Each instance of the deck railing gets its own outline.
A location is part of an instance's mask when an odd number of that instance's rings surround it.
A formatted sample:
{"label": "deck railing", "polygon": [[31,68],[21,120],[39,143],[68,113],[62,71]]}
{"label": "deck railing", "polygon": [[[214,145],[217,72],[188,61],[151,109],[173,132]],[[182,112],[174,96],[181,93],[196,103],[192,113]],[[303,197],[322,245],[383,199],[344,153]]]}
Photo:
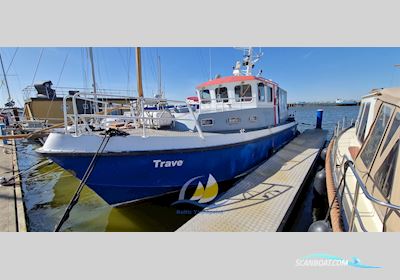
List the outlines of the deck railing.
{"label": "deck railing", "polygon": [[[350,215],[348,226],[349,231],[353,231],[355,224],[355,218],[358,222],[362,231],[366,232],[368,231],[357,208],[360,195],[364,195],[366,199],[367,199],[373,203],[390,209],[398,211],[400,210],[400,206],[389,203],[378,199],[371,195],[358,172],[352,160],[345,154],[342,155],[338,150],[338,143],[337,139],[346,131],[355,125],[351,120],[350,125],[346,125],[346,121],[344,120],[337,123],[332,141],[334,141],[333,149],[331,155],[331,162],[333,165],[334,174],[333,178],[337,187],[337,193],[339,196],[341,208],[343,209],[343,197],[345,194],[344,190],[346,190],[350,198],[351,208],[349,209]],[[355,190],[353,195],[346,181],[347,171],[348,173],[349,168],[356,180]],[[338,157],[342,158],[338,162]],[[359,192],[361,188],[362,193]]]}
{"label": "deck railing", "polygon": [[[65,133],[78,136],[82,134],[89,134],[93,133],[93,127],[104,129],[102,122],[104,120],[110,119],[118,121],[123,121],[131,124],[131,129],[142,129],[142,137],[146,138],[148,134],[147,131],[151,123],[161,123],[162,120],[171,120],[173,124],[176,120],[193,122],[199,137],[204,139],[203,133],[192,108],[187,102],[181,101],[163,99],[145,98],[135,98],[135,100],[128,96],[121,96],[106,94],[96,94],[96,95],[77,92],[73,95],[65,95],[63,98],[64,124],[65,128]],[[153,106],[160,103],[165,104],[183,105],[187,106],[189,112],[190,118],[176,117],[162,117],[146,116],[146,112],[152,112],[146,110],[146,106]],[[78,100],[89,102],[93,104],[92,113],[79,113],[78,106]],[[106,98],[112,98],[125,99],[130,102],[127,104],[110,105]],[[129,109],[130,116],[122,115],[116,115],[108,113],[113,110],[122,109]],[[68,102],[71,99],[72,106],[72,114],[68,112]],[[74,127],[72,131],[68,128]]]}
{"label": "deck railing", "polygon": [[[89,94],[87,95],[93,94],[93,88],[66,87],[52,87],[53,91],[54,90],[57,97],[62,97],[66,96],[71,95],[72,92],[78,92],[82,94]],[[137,95],[135,90],[110,89],[107,89],[99,88],[96,90],[98,94],[104,94],[110,96],[116,97],[117,96],[128,96],[132,98]],[[28,99],[37,95],[37,91],[35,87],[32,85],[24,88],[22,91],[24,98],[24,99]]]}

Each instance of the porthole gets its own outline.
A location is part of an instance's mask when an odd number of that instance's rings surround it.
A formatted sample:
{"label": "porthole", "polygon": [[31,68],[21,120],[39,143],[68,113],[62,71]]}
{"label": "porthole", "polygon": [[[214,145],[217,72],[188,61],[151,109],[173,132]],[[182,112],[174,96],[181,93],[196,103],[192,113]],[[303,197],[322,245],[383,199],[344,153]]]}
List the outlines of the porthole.
{"label": "porthole", "polygon": [[250,116],[249,119],[250,122],[256,122],[257,120],[257,116]]}
{"label": "porthole", "polygon": [[238,117],[234,117],[230,118],[227,120],[228,124],[237,124],[241,122],[241,119]]}
{"label": "porthole", "polygon": [[201,125],[204,126],[213,126],[214,122],[214,120],[212,119],[202,119],[201,121]]}

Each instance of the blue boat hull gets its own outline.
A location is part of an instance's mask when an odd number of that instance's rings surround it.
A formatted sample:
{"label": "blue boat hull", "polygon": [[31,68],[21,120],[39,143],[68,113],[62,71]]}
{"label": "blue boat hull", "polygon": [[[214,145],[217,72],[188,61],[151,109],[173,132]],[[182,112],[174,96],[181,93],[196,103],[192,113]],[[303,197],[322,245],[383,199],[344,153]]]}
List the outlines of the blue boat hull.
{"label": "blue boat hull", "polygon": [[[184,184],[194,177],[201,176],[200,180],[205,185],[210,174],[219,182],[230,180],[247,172],[271,156],[271,151],[279,148],[296,136],[296,130],[292,127],[278,133],[260,138],[247,142],[231,145],[221,146],[204,149],[177,150],[171,151],[156,151],[136,153],[109,153],[99,156],[94,169],[86,184],[109,204],[114,205],[121,204],[180,190]],[[89,154],[70,154],[66,155],[60,154],[49,154],[48,157],[65,169],[71,171],[78,179],[82,178],[93,156]],[[162,162],[173,162],[171,167],[160,166]]]}

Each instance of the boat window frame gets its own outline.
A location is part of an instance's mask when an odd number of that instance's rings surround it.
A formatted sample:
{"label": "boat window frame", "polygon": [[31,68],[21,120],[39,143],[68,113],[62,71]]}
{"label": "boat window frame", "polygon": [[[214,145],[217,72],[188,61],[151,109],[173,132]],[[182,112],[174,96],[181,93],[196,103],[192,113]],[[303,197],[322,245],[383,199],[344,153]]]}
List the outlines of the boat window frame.
{"label": "boat window frame", "polygon": [[[214,89],[216,100],[217,104],[218,103],[222,102],[225,103],[229,102],[229,94],[228,87],[224,86],[219,86]],[[220,95],[222,94],[220,93],[219,92],[220,88],[221,89],[226,89],[226,97],[221,98],[217,96]]]}
{"label": "boat window frame", "polygon": [[[380,153],[381,157],[385,151],[387,151],[388,148],[391,142],[395,140],[392,140],[397,138],[395,136],[400,134],[399,129],[400,131],[400,123],[399,126],[394,131],[392,129],[393,127],[393,125],[396,120],[397,115],[400,117],[400,112],[397,110],[396,109],[393,113],[392,117],[388,126],[388,128],[385,136],[382,143],[382,147]],[[392,132],[393,131],[393,132],[393,133],[390,137],[390,133]],[[398,119],[400,122],[400,118]]]}
{"label": "boat window frame", "polygon": [[[261,102],[265,103],[266,101],[266,91],[265,89],[266,85],[264,83],[260,82],[261,83],[257,83],[257,89],[258,97],[258,101]],[[261,94],[260,87],[261,85],[262,87],[262,93],[264,94]],[[262,97],[264,98],[261,98]]]}
{"label": "boat window frame", "polygon": [[239,117],[230,117],[227,119],[227,123],[230,125],[237,125],[241,123],[241,118]]}
{"label": "boat window frame", "polygon": [[[395,204],[399,204],[400,198],[399,196],[400,192],[400,188],[394,187],[400,182],[398,177],[399,175],[400,166],[398,166],[398,162],[400,159],[400,128],[396,129],[396,131],[391,138],[386,146],[383,145],[389,135],[389,130],[392,126],[394,119],[395,115],[400,112],[400,108],[395,107],[392,113],[391,119],[388,124],[383,138],[382,139],[374,159],[374,161],[369,169],[366,184],[368,189],[371,193],[375,197],[380,200],[389,202]],[[383,191],[382,186],[378,186],[378,184],[376,181],[376,175],[384,162],[387,162],[391,153],[392,153],[394,149],[397,149],[397,154],[395,155],[397,158],[397,164],[392,166],[393,170],[393,182],[391,187],[387,194]],[[387,208],[382,206],[376,205],[374,203],[374,207],[377,211],[378,215],[382,221],[384,221],[387,213]],[[386,180],[388,177],[386,175]]]}
{"label": "boat window frame", "polygon": [[[364,102],[363,105],[361,116],[358,123],[358,128],[356,131],[356,136],[358,140],[360,143],[364,143],[366,136],[365,138],[366,129],[368,121],[369,115],[371,108],[371,102]],[[360,130],[363,129],[363,134],[364,135],[360,135]],[[363,122],[365,124],[362,126]]]}
{"label": "boat window frame", "polygon": [[[394,166],[390,164],[386,174],[384,183],[388,181],[387,180],[389,176],[389,172],[392,171],[393,173],[393,180],[392,185],[395,181],[396,175],[397,165],[399,158],[400,141],[397,137],[394,144],[390,145],[390,149],[387,149],[387,152],[383,155],[378,156],[380,160],[381,159],[383,158],[382,162],[387,162],[389,157],[393,155],[395,157],[394,160]],[[381,171],[382,165],[374,169],[374,165],[371,169],[371,177],[377,190],[379,191],[382,198],[386,200],[386,201],[390,201],[391,195],[391,193],[393,189],[393,187],[390,188],[387,193],[384,192],[383,187],[383,186],[378,185],[376,181],[376,175],[377,175],[379,171],[384,172],[385,171]]]}
{"label": "boat window frame", "polygon": [[[211,94],[211,90],[208,88],[202,88],[204,89],[200,89],[199,92],[200,103],[203,104],[211,104],[212,98]],[[210,98],[203,98],[202,94],[203,94],[204,91],[208,91],[209,97]]]}
{"label": "boat window frame", "polygon": [[[201,119],[200,121],[200,125],[204,127],[208,127],[213,126],[215,122],[213,118],[204,118],[206,119]],[[205,123],[202,123],[206,121],[211,121],[211,124],[203,124]]]}
{"label": "boat window frame", "polygon": [[364,111],[365,103],[366,102],[362,102],[360,106],[360,107],[356,121],[356,126],[355,124],[356,131],[356,135],[358,135],[359,128],[360,124],[360,121],[362,117]]}
{"label": "boat window frame", "polygon": [[[234,91],[235,101],[239,103],[251,103],[253,100],[253,88],[251,83],[242,83],[234,86]],[[243,89],[246,86],[251,90],[249,91],[251,95],[250,97],[243,96]],[[237,87],[241,87],[240,88],[239,96],[237,96]]]}
{"label": "boat window frame", "polygon": [[253,115],[249,117],[249,122],[254,122],[252,123],[257,122],[258,118],[256,115]]}
{"label": "boat window frame", "polygon": [[[391,124],[392,118],[395,111],[396,111],[394,106],[388,103],[381,102],[378,109],[372,125],[371,126],[369,131],[367,137],[365,137],[364,142],[360,151],[357,157],[359,158],[366,172],[370,172],[371,168],[374,164],[376,158],[380,150],[382,143],[383,139],[385,139],[385,136],[388,128]],[[371,159],[370,164],[366,165],[362,156],[371,138],[372,134],[376,127],[377,123],[378,120],[381,113],[384,109],[384,107],[388,107],[391,108],[391,114],[388,122],[384,129],[383,133],[372,156],[371,155]]]}
{"label": "boat window frame", "polygon": [[271,103],[273,103],[273,87],[267,84],[267,97],[266,102]]}

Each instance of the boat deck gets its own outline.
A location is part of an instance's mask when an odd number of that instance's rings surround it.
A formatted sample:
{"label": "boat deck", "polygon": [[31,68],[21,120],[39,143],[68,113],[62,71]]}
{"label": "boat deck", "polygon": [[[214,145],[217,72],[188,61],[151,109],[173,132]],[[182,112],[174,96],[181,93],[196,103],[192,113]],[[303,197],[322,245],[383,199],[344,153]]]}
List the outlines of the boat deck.
{"label": "boat deck", "polygon": [[[367,199],[360,187],[357,208],[357,209],[362,220],[362,222],[366,230],[370,232],[378,232],[382,231],[382,222],[377,214],[373,205],[370,200]],[[359,146],[356,136],[356,131],[355,127],[349,129],[339,136],[338,140],[338,155],[336,164],[338,166],[335,171],[338,175],[338,181],[342,177],[343,171],[341,164],[344,157],[340,155],[346,155],[349,159],[353,159],[348,147]],[[350,170],[346,174],[346,180],[348,188],[345,189],[343,202],[343,206],[346,213],[351,213],[353,198],[355,194],[356,184],[356,180],[354,175]],[[355,231],[363,232],[363,229],[358,219],[356,217],[355,222]]]}
{"label": "boat deck", "polygon": [[327,131],[315,129],[305,131],[280,150],[264,163],[231,188],[214,203],[210,205],[182,226],[177,231],[260,231],[281,231],[294,205],[302,187],[315,163],[327,137]]}
{"label": "boat deck", "polygon": [[[0,232],[15,232],[19,231],[22,232],[27,231],[24,208],[22,197],[21,184],[19,176],[17,175],[15,180],[9,185],[0,185]],[[9,141],[9,144],[4,144],[1,141],[0,148],[0,177],[9,178],[18,173],[18,168],[15,143],[14,141]]]}

